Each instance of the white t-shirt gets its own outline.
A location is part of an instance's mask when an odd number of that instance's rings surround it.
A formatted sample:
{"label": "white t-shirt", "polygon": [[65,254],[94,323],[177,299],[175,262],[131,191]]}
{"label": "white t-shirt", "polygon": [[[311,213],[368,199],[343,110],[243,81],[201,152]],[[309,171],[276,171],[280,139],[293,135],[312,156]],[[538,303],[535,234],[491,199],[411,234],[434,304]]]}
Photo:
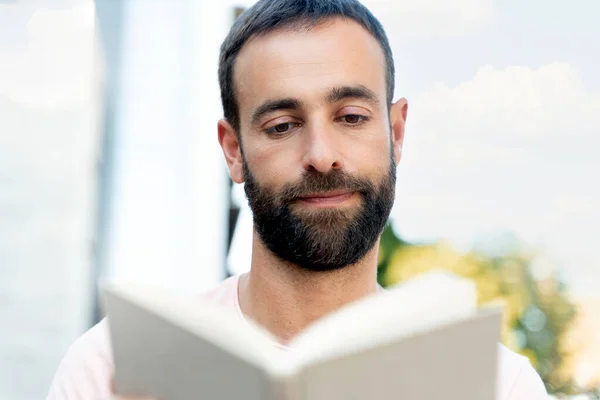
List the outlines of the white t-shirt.
{"label": "white t-shirt", "polygon": [[[111,395],[110,385],[114,369],[107,320],[104,319],[79,338],[69,349],[61,362],[55,375],[48,395],[47,400],[102,400],[109,399]],[[545,388],[539,376],[529,363],[528,359],[511,351],[504,346],[500,345],[497,394],[496,400],[544,400],[548,398]],[[202,297],[225,309],[237,313],[240,318],[244,318],[238,302],[238,286],[239,276],[234,276],[225,280],[214,288],[204,293]],[[278,343],[272,344],[283,350],[288,348]]]}

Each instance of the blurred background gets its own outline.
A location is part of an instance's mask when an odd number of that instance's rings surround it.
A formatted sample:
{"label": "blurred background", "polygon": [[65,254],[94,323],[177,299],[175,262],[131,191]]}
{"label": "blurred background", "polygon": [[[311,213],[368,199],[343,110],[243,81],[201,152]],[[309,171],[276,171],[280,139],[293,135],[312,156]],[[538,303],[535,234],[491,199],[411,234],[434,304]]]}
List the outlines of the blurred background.
{"label": "blurred background", "polygon": [[[251,217],[241,188],[230,183],[216,136],[216,120],[222,116],[216,76],[218,49],[236,15],[252,1],[147,0],[0,0],[0,399],[30,400],[44,398],[58,363],[70,344],[101,317],[96,284],[103,279],[147,281],[191,291],[199,291],[249,267]],[[385,287],[438,267],[472,278],[478,286],[480,304],[503,303],[507,306],[502,341],[514,350],[526,355],[542,376],[549,391],[557,397],[596,398],[600,384],[600,207],[600,158],[595,154],[600,145],[600,26],[596,23],[600,8],[598,0],[557,1],[477,0],[364,0],[387,29],[395,57],[397,73],[396,96],[409,98],[409,113],[403,159],[398,171],[397,201],[381,245],[379,279]]]}

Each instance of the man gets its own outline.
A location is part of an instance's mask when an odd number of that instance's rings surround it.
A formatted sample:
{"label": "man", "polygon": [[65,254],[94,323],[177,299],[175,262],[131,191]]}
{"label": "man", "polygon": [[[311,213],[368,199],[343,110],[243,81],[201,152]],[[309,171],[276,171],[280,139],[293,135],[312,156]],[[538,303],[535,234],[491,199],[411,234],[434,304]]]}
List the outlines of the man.
{"label": "man", "polygon": [[[396,167],[401,159],[408,105],[404,97],[393,103],[394,67],[390,46],[380,23],[357,0],[261,0],[237,20],[221,49],[219,76],[225,118],[218,123],[218,136],[233,182],[245,184],[245,189],[254,217],[253,247],[250,273],[230,278],[203,296],[242,318],[252,318],[281,340],[272,346],[290,350],[284,344],[313,321],[349,302],[368,296],[378,290],[376,277],[379,239],[393,204]],[[106,321],[102,321],[79,339],[70,349],[57,372],[48,397],[53,400],[101,399],[110,397],[113,367]],[[526,359],[501,346],[497,400],[531,400],[546,398],[546,392],[540,379]]]}

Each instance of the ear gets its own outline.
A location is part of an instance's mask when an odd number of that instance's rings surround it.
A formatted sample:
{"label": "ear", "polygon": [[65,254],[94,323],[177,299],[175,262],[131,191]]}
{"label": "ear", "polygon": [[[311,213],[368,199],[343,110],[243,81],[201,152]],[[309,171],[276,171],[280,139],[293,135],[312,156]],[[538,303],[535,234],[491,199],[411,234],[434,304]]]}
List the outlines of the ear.
{"label": "ear", "polygon": [[226,160],[232,181],[239,184],[244,181],[242,165],[242,157],[240,143],[235,131],[229,122],[221,118],[218,123],[218,139]]}
{"label": "ear", "polygon": [[390,113],[390,123],[392,131],[392,143],[394,150],[394,157],[397,166],[400,161],[402,153],[402,149],[404,138],[406,117],[407,119],[408,104],[406,98],[401,98],[391,106]]}

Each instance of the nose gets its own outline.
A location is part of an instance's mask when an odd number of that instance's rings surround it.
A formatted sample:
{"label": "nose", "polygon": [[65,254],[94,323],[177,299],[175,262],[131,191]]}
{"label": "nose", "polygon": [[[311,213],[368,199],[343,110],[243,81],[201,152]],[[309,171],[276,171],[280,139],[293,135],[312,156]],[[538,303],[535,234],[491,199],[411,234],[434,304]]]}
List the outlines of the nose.
{"label": "nose", "polygon": [[339,145],[332,129],[328,129],[325,123],[314,123],[309,125],[305,131],[305,150],[303,163],[306,170],[311,171],[317,171],[325,174],[334,169],[340,169],[343,165]]}

